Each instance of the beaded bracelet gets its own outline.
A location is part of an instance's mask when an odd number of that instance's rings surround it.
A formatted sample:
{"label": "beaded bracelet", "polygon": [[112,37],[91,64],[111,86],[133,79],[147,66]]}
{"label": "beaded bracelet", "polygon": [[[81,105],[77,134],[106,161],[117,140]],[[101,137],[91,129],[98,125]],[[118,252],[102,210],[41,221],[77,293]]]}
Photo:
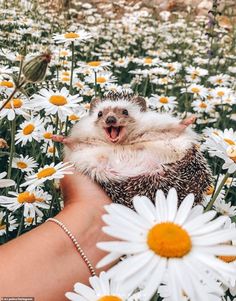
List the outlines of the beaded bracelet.
{"label": "beaded bracelet", "polygon": [[92,276],[95,276],[96,274],[94,269],[91,263],[85,254],[83,250],[78,242],[74,236],[62,222],[54,218],[49,218],[45,221],[50,221],[55,223],[61,227],[71,240],[75,246],[77,250],[88,267],[89,270]]}

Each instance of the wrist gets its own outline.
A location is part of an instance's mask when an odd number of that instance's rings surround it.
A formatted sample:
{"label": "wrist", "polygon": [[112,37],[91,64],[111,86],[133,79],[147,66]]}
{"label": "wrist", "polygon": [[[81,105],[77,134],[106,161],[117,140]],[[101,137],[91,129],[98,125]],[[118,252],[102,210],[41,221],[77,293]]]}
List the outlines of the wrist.
{"label": "wrist", "polygon": [[[111,202],[107,199],[103,199],[96,202],[88,204],[88,202],[72,202],[67,205],[55,218],[62,222],[71,232],[75,237],[78,242],[86,255],[92,264],[94,268],[99,260],[107,253],[96,248],[96,244],[101,241],[111,240],[111,238],[101,231],[104,224],[101,217],[105,213],[104,206]],[[69,238],[65,237],[63,238],[67,240],[67,250],[64,250],[74,256],[77,250],[73,247],[69,241]],[[82,260],[79,254],[75,255],[80,259],[77,260]]]}

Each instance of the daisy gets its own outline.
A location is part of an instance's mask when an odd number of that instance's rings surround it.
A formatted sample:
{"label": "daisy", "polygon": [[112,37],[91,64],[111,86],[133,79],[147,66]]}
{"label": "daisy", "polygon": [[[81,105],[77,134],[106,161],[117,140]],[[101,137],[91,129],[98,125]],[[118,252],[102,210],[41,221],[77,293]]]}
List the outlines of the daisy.
{"label": "daisy", "polygon": [[236,269],[229,266],[216,258],[216,255],[236,255],[236,248],[223,244],[229,240],[236,238],[236,232],[231,230],[224,230],[220,229],[227,218],[222,216],[213,220],[216,214],[215,210],[204,213],[198,213],[192,206],[194,202],[194,194],[189,194],[177,209],[178,199],[176,191],[173,187],[165,198],[163,191],[157,190],[155,206],[147,197],[134,197],[133,204],[136,212],[122,205],[114,204],[104,207],[109,214],[103,216],[103,220],[109,225],[102,229],[107,234],[120,239],[119,241],[103,242],[96,244],[99,248],[110,253],[98,263],[97,268],[106,265],[123,255],[131,255],[107,271],[108,275],[116,281],[121,281],[126,289],[135,289],[146,280],[143,292],[146,300],[150,299],[158,288],[163,279],[165,272],[168,272],[172,289],[171,296],[174,300],[182,300],[182,290],[193,300],[207,300],[207,288],[203,285],[203,281],[218,294],[223,293],[216,283],[206,274],[206,268],[214,273],[220,279],[226,282],[228,277],[236,277]]}
{"label": "daisy", "polygon": [[207,137],[205,143],[204,141],[203,147],[208,150],[210,156],[216,156],[224,160],[225,161],[222,167],[223,169],[227,169],[230,174],[235,172],[236,170],[236,132],[233,131],[233,129],[225,129],[223,133],[221,130],[218,134],[213,133]]}
{"label": "daisy", "polygon": [[212,103],[206,100],[204,101],[200,99],[197,99],[193,101],[191,105],[192,105],[194,111],[200,113],[209,113],[213,111],[214,107]]}
{"label": "daisy", "polygon": [[52,125],[48,125],[45,129],[44,127],[41,133],[41,139],[45,141],[46,142],[50,142],[52,140],[53,132],[53,127]]}
{"label": "daisy", "polygon": [[3,172],[1,173],[0,174],[0,188],[4,188],[8,187],[13,186],[16,184],[15,181],[14,181],[10,179],[3,179],[7,174],[7,172]]}
{"label": "daisy", "polygon": [[27,120],[20,124],[20,128],[17,132],[16,137],[15,135],[16,140],[16,144],[22,143],[20,144],[24,145],[28,142],[32,142],[34,140],[39,141],[41,140],[40,135],[40,131],[41,133],[43,126],[43,122],[41,118],[40,120],[40,116],[34,117],[32,116],[30,120]]}
{"label": "daisy", "polygon": [[214,203],[214,209],[219,213],[226,216],[232,217],[236,216],[236,206],[232,206],[231,202],[227,202],[223,199],[216,199],[216,201]]}
{"label": "daisy", "polygon": [[74,286],[74,291],[76,292],[67,292],[65,295],[69,300],[74,301],[80,300],[81,301],[110,301],[124,301],[129,300],[127,292],[122,291],[120,285],[112,280],[110,280],[105,272],[101,272],[99,276],[94,276],[89,278],[89,282],[91,286],[91,287],[85,285],[81,283],[76,283]]}
{"label": "daisy", "polygon": [[[7,103],[0,112],[0,118],[8,117],[6,118],[11,121],[15,119],[16,115],[21,115],[25,118],[27,118],[31,116],[26,111],[30,109],[30,106],[27,106],[28,102],[24,97],[16,97],[18,98],[14,98]],[[0,101],[0,108],[6,101],[5,99],[4,101]]]}
{"label": "daisy", "polygon": [[73,32],[69,32],[62,34],[55,34],[53,37],[54,40],[58,43],[63,43],[67,44],[72,42],[76,43],[74,44],[76,45],[85,40],[89,40],[87,39],[91,38],[91,34],[83,30],[78,30],[80,31]]}
{"label": "daisy", "polygon": [[64,86],[60,91],[56,91],[44,89],[40,90],[38,94],[33,95],[32,100],[32,105],[36,109],[44,109],[47,116],[48,115],[53,115],[58,114],[59,119],[63,121],[65,121],[67,116],[73,113],[72,108],[74,108],[78,106],[78,102],[82,102],[82,98],[77,95],[79,94],[71,96],[68,91]]}
{"label": "daisy", "polygon": [[7,91],[5,90],[10,90],[10,94],[11,92],[15,87],[15,85],[14,81],[13,81],[9,79],[10,80],[6,80],[2,79],[1,81],[0,79],[0,92]]}
{"label": "daisy", "polygon": [[63,178],[65,174],[70,174],[74,173],[71,170],[71,169],[73,165],[68,162],[65,163],[61,162],[57,164],[51,163],[50,165],[46,165],[38,170],[37,173],[33,174],[29,176],[28,177],[25,183],[21,184],[21,187],[25,187],[28,186],[26,190],[31,191],[33,190],[37,187],[41,185],[46,181],[48,180],[59,179]]}
{"label": "daisy", "polygon": [[227,97],[228,95],[232,94],[232,90],[228,88],[224,87],[216,87],[212,92],[213,96],[217,98],[222,99],[223,97]]}
{"label": "daisy", "polygon": [[55,157],[59,158],[57,157],[59,157],[57,148],[56,148],[52,142],[50,143],[46,143],[41,146],[42,153],[46,154],[46,157],[49,158],[53,158],[55,152]]}
{"label": "daisy", "polygon": [[69,85],[70,83],[71,74],[70,71],[66,70],[61,70],[59,73],[59,81],[61,82]]}
{"label": "daisy", "polygon": [[93,83],[94,84],[96,80],[96,84],[100,86],[100,87],[104,87],[106,85],[110,83],[113,83],[117,81],[117,80],[112,74],[112,72],[100,72],[95,74],[95,73],[90,75],[90,76],[85,77],[85,82],[89,83]]}
{"label": "daisy", "polygon": [[[207,87],[206,89],[204,86],[196,84],[193,84],[191,85],[187,88],[187,92],[190,93],[191,93],[195,96],[194,97],[206,98],[208,93]],[[182,88],[181,92],[184,93],[185,93],[185,90],[184,92]]]}
{"label": "daisy", "polygon": [[52,199],[52,196],[46,192],[41,189],[35,189],[35,190],[31,192],[27,191],[21,192],[16,192],[10,191],[8,195],[12,195],[12,197],[2,196],[0,196],[0,205],[7,208],[9,210],[14,212],[15,211],[22,207],[24,207],[24,211],[23,213],[24,217],[31,216],[36,216],[36,214],[41,217],[43,216],[43,212],[38,208],[45,209],[49,209],[50,207],[51,206],[47,203]]}
{"label": "daisy", "polygon": [[37,215],[35,219],[35,217],[28,216],[24,218],[24,225],[26,228],[32,226],[32,225],[41,224],[43,220],[42,217],[38,216]]}
{"label": "daisy", "polygon": [[202,78],[200,77],[206,76],[208,74],[208,70],[198,67],[197,67],[190,66],[185,68],[187,74],[188,74],[187,78],[190,82],[193,81],[193,82],[198,81]]}
{"label": "daisy", "polygon": [[221,74],[214,76],[210,76],[208,79],[209,82],[215,86],[229,86],[230,82],[230,76],[226,74]]}
{"label": "daisy", "polygon": [[111,64],[111,62],[102,61],[96,60],[98,61],[91,61],[84,63],[86,62],[78,62],[78,65],[82,67],[82,68],[86,70],[87,69],[88,69],[95,72],[102,71],[108,69]]}
{"label": "daisy", "polygon": [[137,64],[142,65],[146,67],[149,66],[155,66],[161,61],[159,60],[161,59],[157,58],[146,57],[141,59],[138,58],[134,59],[134,62],[139,63]]}
{"label": "daisy", "polygon": [[12,167],[18,169],[19,169],[23,172],[32,172],[34,168],[35,168],[39,165],[38,164],[34,159],[34,158],[28,156],[28,155],[24,157],[23,155],[20,155],[20,157],[14,157],[12,163]]}
{"label": "daisy", "polygon": [[89,114],[88,113],[88,112],[84,106],[81,106],[79,107],[74,110],[72,111],[74,111],[73,114],[69,115],[68,120],[69,118],[69,121],[73,124],[77,122],[83,117]]}
{"label": "daisy", "polygon": [[[5,235],[6,233],[6,213],[2,211],[0,211],[0,236]],[[17,230],[18,225],[17,221],[10,213],[8,216],[8,231],[10,231],[10,232],[15,230],[16,228]]]}
{"label": "daisy", "polygon": [[154,94],[149,98],[148,102],[150,107],[156,109],[163,108],[168,111],[169,110],[173,110],[177,103],[175,100],[176,100],[176,97],[171,96],[167,96],[161,95],[161,96]]}
{"label": "daisy", "polygon": [[164,63],[163,65],[166,69],[167,67],[168,73],[168,75],[172,76],[176,74],[178,72],[179,72],[182,67],[182,65],[178,62],[173,62],[169,63]]}
{"label": "daisy", "polygon": [[119,58],[116,62],[115,60],[114,64],[116,67],[120,67],[127,68],[128,65],[130,61],[131,60],[127,57],[121,57],[123,58]]}

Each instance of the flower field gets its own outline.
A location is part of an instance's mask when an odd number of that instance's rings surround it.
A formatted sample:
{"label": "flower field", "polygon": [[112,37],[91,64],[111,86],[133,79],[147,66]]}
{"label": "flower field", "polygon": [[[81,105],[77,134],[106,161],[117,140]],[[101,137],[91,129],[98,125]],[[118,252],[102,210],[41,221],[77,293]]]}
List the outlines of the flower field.
{"label": "flower field", "polygon": [[[71,171],[71,162],[63,162],[63,145],[52,140],[53,135],[67,135],[74,124],[89,113],[90,101],[95,96],[101,97],[109,91],[133,93],[144,97],[150,109],[160,112],[167,112],[182,119],[194,114],[197,118],[193,128],[201,137],[200,147],[208,161],[215,179],[206,192],[201,205],[193,207],[193,197],[189,194],[178,209],[176,191],[172,188],[167,197],[159,190],[155,206],[148,200],[139,203],[141,196],[134,199],[135,212],[114,204],[110,205],[104,218],[107,225],[104,230],[117,239],[117,243],[100,242],[98,247],[110,253],[100,263],[101,267],[124,255],[129,255],[107,272],[91,281],[91,288],[86,288],[77,282],[74,293],[66,293],[70,300],[118,301],[127,300],[204,301],[208,300],[225,301],[236,300],[236,135],[236,26],[230,10],[220,11],[217,1],[212,0],[212,8],[206,16],[195,16],[190,10],[184,18],[180,13],[165,11],[155,15],[136,4],[131,6],[120,3],[125,13],[117,18],[112,12],[103,14],[89,3],[78,2],[77,10],[73,9],[58,16],[58,11],[47,9],[33,1],[0,1],[1,18],[0,23],[0,244],[4,243],[36,227],[57,214],[63,207],[63,200],[58,181]],[[169,237],[168,246],[175,251],[168,253],[154,246],[154,236],[158,233],[158,239],[166,242],[165,235],[168,231],[172,231],[185,242],[184,251],[180,256],[175,247],[178,242]],[[110,278],[121,285],[115,286],[108,282]],[[78,13],[81,21],[76,19]],[[121,218],[116,220],[117,213]]]}

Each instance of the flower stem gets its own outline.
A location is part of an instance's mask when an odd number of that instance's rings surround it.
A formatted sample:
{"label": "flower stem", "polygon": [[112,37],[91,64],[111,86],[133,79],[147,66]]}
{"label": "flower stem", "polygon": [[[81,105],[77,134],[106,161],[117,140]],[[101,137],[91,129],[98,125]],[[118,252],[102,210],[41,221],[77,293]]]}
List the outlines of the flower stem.
{"label": "flower stem", "polygon": [[95,76],[95,98],[97,96],[97,92],[98,88],[97,83],[97,75],[96,71],[94,72]]}
{"label": "flower stem", "polygon": [[12,164],[14,152],[15,144],[15,137],[16,123],[15,119],[14,119],[11,124],[11,141],[10,152],[9,159],[8,172],[7,174],[8,178],[11,178]]}
{"label": "flower stem", "polygon": [[17,237],[21,234],[23,229],[24,223],[24,215],[22,210],[22,214],[19,227],[17,234]]}
{"label": "flower stem", "polygon": [[70,82],[69,93],[72,94],[72,87],[73,89],[72,85],[73,79],[74,63],[74,58],[75,46],[73,40],[71,44],[72,54],[71,67],[71,71]]}
{"label": "flower stem", "polygon": [[205,210],[205,212],[211,210],[212,207],[217,198],[223,187],[230,175],[228,172],[227,172],[221,182],[218,188],[214,193],[211,200],[210,201]]}
{"label": "flower stem", "polygon": [[149,76],[147,76],[145,80],[143,92],[143,96],[145,97],[146,96],[149,79]]}

